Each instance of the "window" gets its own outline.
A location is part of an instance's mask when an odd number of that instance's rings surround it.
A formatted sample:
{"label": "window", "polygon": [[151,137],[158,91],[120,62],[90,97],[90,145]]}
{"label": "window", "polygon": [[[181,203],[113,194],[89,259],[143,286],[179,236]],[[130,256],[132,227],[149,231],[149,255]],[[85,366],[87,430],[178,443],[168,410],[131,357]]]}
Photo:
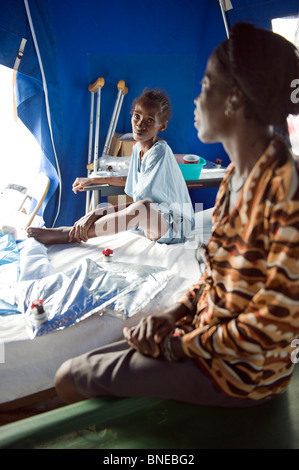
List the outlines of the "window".
{"label": "window", "polygon": [[[299,13],[297,17],[291,16],[293,17],[277,18],[272,20],[272,27],[273,31],[283,36],[291,42],[295,44],[299,50]],[[288,125],[292,149],[295,155],[299,157],[299,116],[290,115],[288,118]],[[292,90],[295,91],[295,89],[290,88],[290,100]],[[298,99],[299,93],[296,92],[296,99]],[[295,78],[299,79],[299,77]]]}
{"label": "window", "polygon": [[40,165],[41,151],[39,145],[31,133],[17,117],[14,103],[13,80],[13,70],[0,64],[0,100],[1,104],[0,111],[0,147],[1,151],[0,164],[0,191],[1,193],[8,184],[16,184],[27,187],[38,173]]}

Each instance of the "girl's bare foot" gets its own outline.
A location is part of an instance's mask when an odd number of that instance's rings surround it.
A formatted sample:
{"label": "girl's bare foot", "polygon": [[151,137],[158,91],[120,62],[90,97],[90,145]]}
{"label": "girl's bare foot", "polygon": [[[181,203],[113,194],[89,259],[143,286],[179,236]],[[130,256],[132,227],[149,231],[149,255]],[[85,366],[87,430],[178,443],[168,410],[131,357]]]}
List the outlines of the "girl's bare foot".
{"label": "girl's bare foot", "polygon": [[38,241],[46,245],[57,244],[64,244],[69,242],[69,234],[71,227],[48,228],[40,227],[29,227],[27,230],[27,236],[34,238]]}

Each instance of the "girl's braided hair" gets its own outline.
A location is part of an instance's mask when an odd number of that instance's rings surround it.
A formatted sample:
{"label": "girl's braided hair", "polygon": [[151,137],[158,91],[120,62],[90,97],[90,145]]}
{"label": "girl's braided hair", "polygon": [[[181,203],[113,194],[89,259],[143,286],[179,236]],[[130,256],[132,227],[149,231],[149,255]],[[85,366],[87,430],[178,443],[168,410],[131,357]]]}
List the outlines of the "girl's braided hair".
{"label": "girl's braided hair", "polygon": [[131,110],[131,114],[133,113],[137,103],[141,103],[146,104],[152,106],[156,105],[159,111],[160,118],[162,123],[170,120],[172,113],[170,100],[166,93],[159,89],[153,89],[145,88],[139,97],[135,98],[132,104]]}

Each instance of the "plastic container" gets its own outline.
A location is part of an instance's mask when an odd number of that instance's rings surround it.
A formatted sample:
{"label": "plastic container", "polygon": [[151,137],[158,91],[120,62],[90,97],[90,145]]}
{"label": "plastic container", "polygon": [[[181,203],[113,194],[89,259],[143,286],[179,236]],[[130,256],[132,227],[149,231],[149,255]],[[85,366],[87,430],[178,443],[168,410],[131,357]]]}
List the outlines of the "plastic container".
{"label": "plastic container", "polygon": [[204,158],[200,157],[199,158],[199,162],[196,164],[179,164],[179,166],[184,178],[186,181],[191,180],[195,180],[199,179],[201,173],[202,167],[206,164],[206,160]]}
{"label": "plastic container", "polygon": [[184,164],[197,164],[199,161],[199,156],[192,154],[188,154],[184,156],[183,159]]}
{"label": "plastic container", "polygon": [[113,257],[113,250],[112,250],[108,248],[107,248],[102,251],[103,259],[102,257],[103,261],[107,262],[111,262]]}

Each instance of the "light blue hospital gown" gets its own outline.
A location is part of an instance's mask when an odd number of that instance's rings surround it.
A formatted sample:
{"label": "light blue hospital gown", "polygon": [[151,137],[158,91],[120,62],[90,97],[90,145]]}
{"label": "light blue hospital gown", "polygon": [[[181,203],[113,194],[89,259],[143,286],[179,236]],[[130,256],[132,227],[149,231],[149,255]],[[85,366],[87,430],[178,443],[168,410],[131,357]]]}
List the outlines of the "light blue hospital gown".
{"label": "light blue hospital gown", "polygon": [[163,217],[169,222],[169,231],[157,242],[164,243],[178,243],[183,242],[195,225],[193,208],[185,181],[171,149],[165,141],[161,140],[153,145],[145,154],[142,160],[140,158],[141,147],[138,141],[134,146],[131,161],[126,183],[125,190],[126,194],[132,197],[134,201],[143,200],[147,200],[156,204]]}

